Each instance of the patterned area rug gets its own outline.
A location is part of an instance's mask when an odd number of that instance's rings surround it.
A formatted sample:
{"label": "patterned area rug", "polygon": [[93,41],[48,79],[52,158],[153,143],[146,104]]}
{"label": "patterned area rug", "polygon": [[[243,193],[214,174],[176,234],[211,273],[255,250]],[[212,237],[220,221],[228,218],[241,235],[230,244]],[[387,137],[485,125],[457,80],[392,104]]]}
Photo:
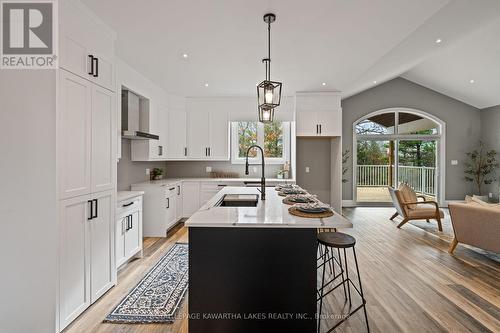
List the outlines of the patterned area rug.
{"label": "patterned area rug", "polygon": [[147,274],[116,307],[104,320],[104,322],[119,323],[172,323],[188,288],[188,244],[184,243],[176,243],[172,247]]}

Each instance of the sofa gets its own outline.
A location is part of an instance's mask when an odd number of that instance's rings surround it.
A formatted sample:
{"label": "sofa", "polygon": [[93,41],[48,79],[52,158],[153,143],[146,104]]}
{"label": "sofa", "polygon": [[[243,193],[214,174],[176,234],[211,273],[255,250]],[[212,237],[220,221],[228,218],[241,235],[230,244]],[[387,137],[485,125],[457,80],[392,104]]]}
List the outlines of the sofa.
{"label": "sofa", "polygon": [[454,238],[448,252],[453,253],[458,243],[462,243],[490,251],[500,253],[500,205],[489,204],[472,199],[467,200],[469,202],[449,202],[449,210],[454,232]]}

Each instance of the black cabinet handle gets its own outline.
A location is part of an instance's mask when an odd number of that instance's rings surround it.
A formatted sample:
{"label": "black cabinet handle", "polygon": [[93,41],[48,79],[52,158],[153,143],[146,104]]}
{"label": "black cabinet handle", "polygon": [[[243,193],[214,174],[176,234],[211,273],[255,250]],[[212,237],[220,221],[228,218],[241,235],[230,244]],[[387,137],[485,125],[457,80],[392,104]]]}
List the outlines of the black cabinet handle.
{"label": "black cabinet handle", "polygon": [[208,150],[208,155],[211,156],[211,147],[209,147]]}
{"label": "black cabinet handle", "polygon": [[163,152],[163,146],[158,146],[158,155],[161,156],[162,156]]}
{"label": "black cabinet handle", "polygon": [[125,220],[126,219],[125,233],[126,231],[127,233],[129,226],[129,216],[130,215],[126,216]]}
{"label": "black cabinet handle", "polygon": [[94,56],[92,55],[88,55],[88,56],[90,59],[90,72],[87,73],[90,75],[94,75]]}
{"label": "black cabinet handle", "polygon": [[96,57],[93,58],[93,59],[95,62],[95,72],[93,74],[94,77],[98,77],[99,75],[99,59]]}
{"label": "black cabinet handle", "polygon": [[127,218],[127,227],[126,231],[131,230],[133,226],[132,219],[133,219],[132,215],[128,215]]}
{"label": "black cabinet handle", "polygon": [[322,134],[322,126],[320,123],[319,128],[319,134]]}
{"label": "black cabinet handle", "polygon": [[184,156],[187,156],[187,147],[185,147],[184,150]]}
{"label": "black cabinet handle", "polygon": [[130,206],[134,203],[132,200],[132,202],[122,205],[122,207],[126,207]]}
{"label": "black cabinet handle", "polygon": [[319,134],[319,126],[317,123],[316,128],[316,133]]}
{"label": "black cabinet handle", "polygon": [[93,218],[97,218],[98,216],[98,199],[94,199],[93,201],[95,202],[95,216],[94,214]]}
{"label": "black cabinet handle", "polygon": [[180,195],[180,186],[177,186],[177,195]]}
{"label": "black cabinet handle", "polygon": [[90,213],[88,218],[86,219],[88,220],[92,220],[93,218],[93,200],[88,200],[89,207],[90,209]]}
{"label": "black cabinet handle", "polygon": [[170,207],[170,201],[168,197],[167,199],[167,209],[171,208]]}

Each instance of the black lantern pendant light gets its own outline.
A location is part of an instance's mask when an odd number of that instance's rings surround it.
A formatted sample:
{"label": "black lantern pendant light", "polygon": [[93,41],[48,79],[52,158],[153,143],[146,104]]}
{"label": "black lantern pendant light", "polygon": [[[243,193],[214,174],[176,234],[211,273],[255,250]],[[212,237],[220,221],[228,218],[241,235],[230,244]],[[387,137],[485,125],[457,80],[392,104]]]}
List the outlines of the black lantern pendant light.
{"label": "black lantern pendant light", "polygon": [[276,19],[275,14],[270,13],[263,15],[264,22],[268,24],[268,57],[263,59],[262,61],[265,65],[266,75],[265,80],[260,83],[257,87],[258,102],[259,108],[259,122],[272,122],[274,118],[274,109],[280,105],[282,84],[281,82],[271,81],[270,75],[271,69],[270,43],[271,25]]}

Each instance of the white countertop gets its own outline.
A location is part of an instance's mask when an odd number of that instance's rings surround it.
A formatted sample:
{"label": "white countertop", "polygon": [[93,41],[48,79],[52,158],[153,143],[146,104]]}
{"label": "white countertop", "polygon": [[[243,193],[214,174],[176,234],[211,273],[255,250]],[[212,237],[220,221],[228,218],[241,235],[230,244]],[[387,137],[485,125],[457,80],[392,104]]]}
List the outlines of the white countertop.
{"label": "white countertop", "polygon": [[273,188],[266,188],[266,201],[259,200],[257,207],[214,207],[225,194],[260,194],[257,188],[247,187],[225,187],[220,191],[185,222],[186,227],[243,227],[260,228],[264,227],[279,228],[352,228],[352,223],[344,217],[335,212],[332,217],[324,218],[303,218],[292,215],[287,211],[290,206],[282,203],[283,197],[279,196],[277,191]]}
{"label": "white countertop", "polygon": [[120,202],[125,200],[130,199],[135,197],[144,195],[144,191],[118,191],[117,194],[117,202]]}
{"label": "white countertop", "polygon": [[[261,178],[167,178],[165,179],[152,181],[148,181],[132,184],[134,186],[164,185],[170,185],[182,181],[188,181],[210,182],[223,183],[246,182],[260,182]],[[286,179],[270,178],[266,178],[266,183],[295,183],[295,179]]]}

